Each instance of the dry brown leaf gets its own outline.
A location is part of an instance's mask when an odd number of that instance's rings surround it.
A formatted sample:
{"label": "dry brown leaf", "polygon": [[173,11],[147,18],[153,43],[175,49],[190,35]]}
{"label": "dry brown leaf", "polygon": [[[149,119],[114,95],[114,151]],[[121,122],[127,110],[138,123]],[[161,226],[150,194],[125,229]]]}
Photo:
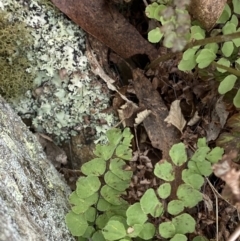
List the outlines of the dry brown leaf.
{"label": "dry brown leaf", "polygon": [[169,115],[167,117],[164,121],[175,126],[176,128],[182,132],[182,131],[186,124],[186,120],[185,120],[183,115],[181,111],[180,104],[180,100],[176,100],[172,102],[170,109]]}
{"label": "dry brown leaf", "polygon": [[225,154],[220,162],[213,165],[213,171],[216,176],[222,179],[226,183],[224,188],[222,192],[222,196],[228,199],[228,200],[239,208],[240,206],[240,188],[239,184],[240,176],[240,172],[238,169],[238,165],[231,160],[235,159],[237,155],[237,151],[232,151],[231,153]]}
{"label": "dry brown leaf", "polygon": [[87,32],[93,36],[113,50],[119,55],[124,58],[128,58],[134,55],[139,54],[144,54],[148,55],[151,60],[155,59],[159,55],[155,47],[142,37],[135,27],[128,22],[113,4],[110,4],[105,0],[51,0],[55,6],[61,10],[65,14],[74,22]]}
{"label": "dry brown leaf", "polygon": [[222,128],[224,127],[229,114],[230,113],[226,110],[226,106],[222,99],[224,98],[222,97],[220,98],[219,98],[215,106],[215,108],[216,112],[219,117],[221,126]]}
{"label": "dry brown leaf", "polygon": [[206,206],[209,212],[213,211],[213,203],[209,196],[203,193],[202,194],[204,203]]}
{"label": "dry brown leaf", "polygon": [[203,126],[206,132],[206,138],[208,142],[214,140],[216,140],[225,124],[228,116],[229,112],[226,111],[226,107],[224,103],[223,104],[222,99],[219,99],[215,104],[214,108],[211,113],[211,117],[210,122],[209,124],[209,120],[205,120],[205,123],[203,123]]}
{"label": "dry brown leaf", "polygon": [[[203,127],[205,127],[206,135],[207,142],[211,141],[216,140],[216,139],[219,135],[219,134],[222,129],[218,124],[218,120],[215,115],[214,118],[213,117],[210,123],[204,123]],[[212,114],[214,112],[213,110]]]}
{"label": "dry brown leaf", "polygon": [[231,168],[230,164],[228,160],[225,160],[225,161],[218,163],[214,165],[213,164],[213,169],[214,173],[216,176],[222,178],[220,177],[227,175],[225,174],[229,172]]}
{"label": "dry brown leaf", "polygon": [[190,5],[190,11],[194,18],[198,19],[205,28],[206,30],[210,31],[216,23],[216,22],[222,13],[226,2],[228,1],[226,0],[191,0]]}
{"label": "dry brown leaf", "polygon": [[119,118],[125,128],[127,126],[129,127],[133,127],[134,123],[134,115],[138,110],[139,108],[135,103],[131,102],[126,102],[125,104],[120,107],[121,108],[117,110],[118,112]]}

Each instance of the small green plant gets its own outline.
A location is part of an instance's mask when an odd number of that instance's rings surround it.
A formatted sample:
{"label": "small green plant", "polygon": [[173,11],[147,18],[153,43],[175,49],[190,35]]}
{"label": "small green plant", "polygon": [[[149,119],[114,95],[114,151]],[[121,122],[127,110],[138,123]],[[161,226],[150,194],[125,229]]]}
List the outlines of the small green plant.
{"label": "small green plant", "polygon": [[[177,199],[168,202],[165,212],[174,216],[171,221],[161,222],[158,228],[159,234],[164,238],[171,238],[171,241],[180,240],[187,240],[186,233],[192,233],[195,229],[195,221],[192,216],[184,212],[185,208],[191,208],[197,205],[202,199],[202,195],[200,189],[204,182],[204,177],[209,176],[212,172],[211,165],[221,159],[223,152],[223,148],[216,147],[212,150],[207,146],[205,137],[198,140],[197,149],[189,161],[186,154],[184,143],[181,143],[173,145],[169,153],[170,156],[174,165],[165,160],[155,165],[154,175],[165,181],[170,182],[175,179],[174,166],[182,166],[187,161],[187,167],[182,172],[182,177],[183,183],[179,185],[176,195]],[[159,197],[163,199],[167,199],[166,190],[170,196],[171,186],[163,188],[160,186],[157,190]],[[168,184],[166,183],[162,185]]]}
{"label": "small green plant", "polygon": [[[186,1],[185,5],[180,5],[181,9],[179,11],[177,6],[170,7],[163,4],[159,4],[155,2],[146,7],[146,14],[149,18],[153,18],[161,23],[161,27],[158,27],[150,31],[148,35],[149,41],[154,43],[160,41],[164,35],[163,45],[168,48],[172,48],[173,51],[184,51],[181,60],[178,65],[178,69],[182,71],[190,71],[194,69],[205,69],[211,65],[216,66],[216,71],[210,75],[214,74],[215,78],[219,80],[218,92],[223,95],[232,90],[236,86],[236,82],[240,75],[240,59],[238,55],[238,50],[240,46],[240,32],[238,15],[240,7],[240,2],[237,0],[233,0],[233,12],[227,3],[223,12],[217,23],[217,27],[210,32],[210,38],[206,38],[206,31],[197,24],[196,21],[191,23],[187,10],[185,9],[188,1]],[[239,85],[237,85],[238,91],[234,93],[233,103],[238,109],[240,106],[240,94]],[[170,18],[169,20],[165,14],[171,11]],[[178,31],[178,29],[184,29],[184,31]],[[168,10],[172,8],[176,11]],[[182,35],[178,33],[181,32]]]}
{"label": "small green plant", "polygon": [[[204,177],[209,176],[212,172],[211,165],[221,159],[224,150],[218,147],[211,150],[207,145],[205,138],[199,139],[197,145],[197,149],[192,157],[188,159],[185,148],[183,143],[173,145],[169,153],[172,161],[162,160],[155,165],[154,172],[155,177],[160,179],[162,184],[154,188],[150,188],[144,193],[139,201],[131,205],[122,198],[129,186],[133,174],[126,162],[131,159],[131,152],[130,145],[132,137],[129,129],[125,129],[122,133],[119,129],[112,129],[107,132],[109,143],[105,145],[97,145],[95,152],[96,158],[84,164],[81,168],[83,175],[77,182],[77,188],[71,195],[69,199],[72,206],[71,210],[66,216],[66,222],[72,234],[79,237],[79,240],[87,240],[100,241],[104,240],[111,241],[118,240],[122,241],[139,240],[153,240],[159,237],[173,241],[187,241],[186,234],[194,232],[196,223],[193,217],[187,213],[185,209],[195,207],[202,199],[201,188],[204,183]],[[182,182],[178,187],[175,195],[176,199],[170,200],[172,191],[171,182],[175,177],[175,166],[186,166],[182,172]],[[197,236],[193,241],[204,240],[208,240],[203,237]]]}
{"label": "small green plant", "polygon": [[[130,146],[132,135],[129,129],[125,129],[122,133],[120,129],[111,129],[106,133],[109,143],[105,145],[97,145],[94,152],[96,158],[86,163],[81,167],[81,171],[85,176],[80,177],[77,183],[77,188],[71,195],[69,200],[72,205],[72,210],[66,215],[66,222],[73,235],[82,237],[82,240],[87,240],[87,238],[92,238],[92,240],[117,240],[126,236],[126,212],[129,205],[126,201],[121,198],[122,195],[126,194],[125,190],[129,187],[132,175],[132,170],[125,170],[127,167],[125,161],[131,160],[132,154]],[[114,229],[117,223],[118,230]]]}
{"label": "small green plant", "polygon": [[[238,49],[240,46],[240,38],[235,39],[231,39],[220,44],[214,42],[206,44],[204,47],[199,46],[195,46],[186,50],[183,54],[182,60],[179,62],[178,68],[183,71],[189,71],[195,68],[196,66],[200,69],[206,68],[211,64],[216,65],[218,73],[214,72],[215,76],[220,76],[219,80],[220,82],[218,89],[219,94],[225,94],[233,89],[237,80],[240,75],[239,68],[240,59],[237,55]],[[233,15],[228,4],[227,3],[218,23],[224,26],[220,29],[213,29],[210,35],[214,36],[214,35],[222,33],[223,36],[229,34],[240,32],[240,28],[237,28],[239,23],[237,15],[239,11],[240,6],[238,1],[233,0]],[[191,26],[191,40],[200,40],[205,38],[205,30],[204,30],[198,26]],[[240,90],[238,90],[234,98],[233,97],[233,102],[236,107],[240,107]],[[236,69],[233,69],[229,66],[235,66]]]}

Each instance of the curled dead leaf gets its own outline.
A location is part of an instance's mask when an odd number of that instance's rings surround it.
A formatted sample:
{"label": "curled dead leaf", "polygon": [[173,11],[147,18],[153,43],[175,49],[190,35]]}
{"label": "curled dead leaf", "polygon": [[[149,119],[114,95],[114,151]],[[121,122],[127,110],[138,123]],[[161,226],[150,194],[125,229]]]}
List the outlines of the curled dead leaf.
{"label": "curled dead leaf", "polygon": [[125,104],[120,107],[121,108],[117,110],[118,112],[119,118],[121,121],[124,127],[128,126],[132,127],[134,124],[134,117],[133,117],[135,113],[136,113],[139,108],[135,103],[131,102],[126,102]]}
{"label": "curled dead leaf", "polygon": [[136,127],[137,126],[144,121],[144,120],[148,115],[149,117],[149,115],[151,112],[151,110],[146,110],[148,109],[145,110],[138,113],[136,119],[135,117],[135,122],[134,126]]}
{"label": "curled dead leaf", "polygon": [[198,114],[198,111],[197,111],[193,114],[195,115],[191,118],[187,124],[188,126],[192,126],[196,124],[201,118]]}

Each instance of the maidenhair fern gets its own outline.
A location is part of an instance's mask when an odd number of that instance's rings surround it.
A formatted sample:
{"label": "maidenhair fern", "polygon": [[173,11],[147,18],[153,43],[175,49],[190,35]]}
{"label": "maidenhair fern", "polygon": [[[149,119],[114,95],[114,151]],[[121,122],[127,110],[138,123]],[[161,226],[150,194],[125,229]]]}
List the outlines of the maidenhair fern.
{"label": "maidenhair fern", "polygon": [[[130,146],[132,135],[129,129],[125,129],[122,133],[120,129],[113,129],[107,132],[107,135],[109,143],[106,145],[97,145],[94,152],[96,158],[84,164],[81,168],[81,170],[84,175],[79,178],[77,182],[77,188],[71,195],[69,200],[72,205],[72,209],[66,216],[66,222],[71,232],[75,236],[83,237],[79,240],[86,240],[91,237],[93,241],[109,240],[118,240],[126,236],[126,226],[123,225],[126,218],[126,212],[128,205],[126,201],[121,198],[121,195],[126,194],[125,190],[128,188],[131,180],[132,174],[131,170],[125,170],[126,166],[125,160],[130,160],[132,156],[132,152]],[[115,232],[114,230],[116,223],[118,228]]]}
{"label": "maidenhair fern", "polygon": [[[163,39],[163,46],[170,48],[175,52],[178,51],[183,51],[181,60],[178,65],[178,69],[182,71],[189,71],[199,69],[201,74],[205,72],[200,70],[205,69],[212,65],[216,68],[216,72],[211,70],[209,76],[213,75],[219,82],[218,92],[223,95],[232,90],[233,104],[238,108],[240,108],[240,93],[239,84],[237,84],[240,74],[240,59],[238,55],[238,51],[240,46],[240,35],[239,20],[238,16],[240,7],[240,0],[232,0],[232,10],[226,2],[225,8],[215,27],[208,34],[196,21],[192,21],[186,7],[190,1],[174,1],[170,5],[163,3],[154,2],[146,7],[146,15],[157,22],[157,27],[148,32],[148,40],[153,43],[157,43]],[[210,35],[210,37],[206,39],[206,35]]]}
{"label": "maidenhair fern", "polygon": [[[218,147],[211,150],[207,145],[205,138],[199,139],[197,145],[197,149],[189,160],[183,143],[173,145],[169,153],[172,160],[172,164],[166,160],[162,160],[155,165],[154,171],[155,177],[161,179],[161,185],[149,189],[144,193],[139,201],[131,205],[123,199],[123,195],[127,195],[126,191],[130,184],[132,173],[131,169],[126,162],[130,160],[132,156],[130,146],[132,136],[130,130],[126,129],[122,132],[117,129],[112,129],[107,132],[109,143],[105,145],[97,145],[95,152],[96,158],[84,164],[81,168],[83,175],[78,179],[76,191],[72,193],[69,200],[72,206],[71,210],[66,216],[66,222],[72,234],[79,237],[79,240],[108,241],[120,240],[120,241],[143,240],[152,240],[162,238],[172,241],[187,241],[187,233],[193,233],[195,229],[196,221],[190,214],[186,213],[186,208],[191,208],[196,206],[202,199],[201,187],[204,183],[204,177],[209,176],[212,172],[211,165],[221,159],[224,150]],[[170,200],[171,188],[170,182],[175,178],[175,166],[181,166],[184,165],[187,167],[182,171],[182,178],[183,182],[178,186],[174,200]],[[193,239],[194,241],[207,240],[203,237],[198,236]]]}
{"label": "maidenhair fern", "polygon": [[[217,43],[216,39],[213,38],[213,42],[211,42],[202,47],[200,45],[189,48],[183,53],[183,57],[178,66],[179,70],[185,71],[189,71],[193,69],[197,66],[199,69],[203,69],[207,67],[211,64],[217,67],[218,74],[216,71],[215,75],[221,76],[218,91],[220,94],[224,94],[230,91],[234,88],[236,82],[239,75],[239,71],[238,64],[240,60],[237,55],[237,51],[240,45],[240,39],[238,34],[238,38],[232,38],[222,44]],[[209,35],[214,36],[221,34],[226,35],[236,33],[240,31],[240,28],[238,28],[238,21],[237,14],[239,7],[239,1],[233,0],[233,13],[227,3],[222,14],[217,23],[224,25],[221,29],[214,28]],[[191,41],[200,40],[205,39],[205,30],[198,26],[191,26]],[[239,95],[240,97],[240,92],[239,89],[233,100],[234,106],[239,107],[240,106]],[[234,66],[237,68],[234,69],[230,66]]]}

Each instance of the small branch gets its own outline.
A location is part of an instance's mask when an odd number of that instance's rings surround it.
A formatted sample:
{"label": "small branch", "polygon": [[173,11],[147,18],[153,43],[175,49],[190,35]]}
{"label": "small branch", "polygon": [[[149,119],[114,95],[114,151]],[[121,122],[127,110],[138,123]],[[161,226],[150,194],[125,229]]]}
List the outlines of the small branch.
{"label": "small branch", "polygon": [[230,73],[240,77],[240,71],[237,70],[230,67],[225,66],[217,63],[214,61],[213,60],[212,65],[214,65],[216,67],[223,69],[229,72]]}
{"label": "small branch", "polygon": [[234,232],[228,239],[228,241],[236,241],[240,235],[240,226],[238,226],[236,230]]}
{"label": "small branch", "polygon": [[[236,32],[234,33],[233,33],[225,35],[220,35],[207,38],[199,40],[195,40],[187,44],[183,51],[182,52],[190,48],[201,45],[205,45],[209,43],[218,43],[230,41],[233,39],[240,38],[240,32]],[[162,56],[159,57],[151,62],[145,69],[146,70],[153,69],[161,62],[166,61],[174,57],[180,53],[172,53]]]}
{"label": "small branch", "polygon": [[146,8],[148,5],[148,4],[146,0],[143,0],[143,2]]}
{"label": "small branch", "polygon": [[153,69],[161,62],[163,62],[173,58],[179,54],[182,54],[182,52],[178,52],[180,53],[169,53],[165,55],[159,57],[154,60],[148,65],[145,68],[145,70]]}
{"label": "small branch", "polygon": [[230,41],[237,38],[240,38],[240,32],[236,32],[234,33],[233,33],[225,35],[219,35],[203,39],[197,40],[194,41],[187,44],[184,50],[185,51],[186,49],[201,45],[205,45],[209,43],[218,43]]}

